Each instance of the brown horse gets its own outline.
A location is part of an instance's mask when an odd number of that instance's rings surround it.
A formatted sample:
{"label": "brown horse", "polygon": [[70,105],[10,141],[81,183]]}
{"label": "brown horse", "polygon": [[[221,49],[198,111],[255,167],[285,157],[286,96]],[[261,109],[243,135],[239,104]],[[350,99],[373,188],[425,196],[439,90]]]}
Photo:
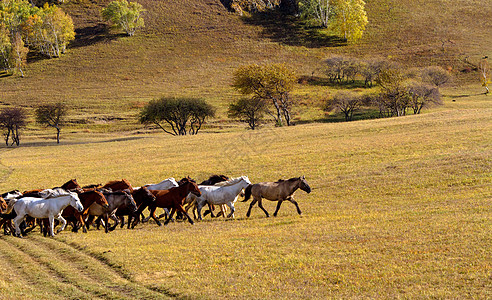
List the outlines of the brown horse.
{"label": "brown horse", "polygon": [[258,206],[264,211],[267,217],[270,215],[262,205],[262,198],[273,201],[278,201],[276,209],[273,215],[276,216],[283,201],[288,200],[296,206],[299,216],[301,212],[297,202],[293,198],[294,193],[298,188],[308,193],[312,192],[304,176],[297,177],[286,180],[280,180],[276,182],[265,182],[249,185],[245,190],[245,198],[242,202],[249,200],[250,196],[253,195],[253,200],[250,205],[246,216],[249,217],[253,206],[258,202]]}
{"label": "brown horse", "polygon": [[105,184],[102,188],[108,188],[114,191],[122,190],[126,190],[126,189],[130,190],[130,194],[131,193],[133,192],[133,188],[131,184],[128,180],[124,179],[121,180],[111,181],[110,181]]}
{"label": "brown horse", "polygon": [[80,222],[82,228],[84,233],[87,233],[87,227],[84,221],[88,215],[90,206],[94,203],[98,204],[105,208],[109,208],[109,205],[103,193],[93,189],[81,190],[83,189],[76,189],[77,193],[85,210],[81,213],[74,209],[70,206],[64,209],[62,216],[67,218],[67,222],[72,222],[73,231],[77,232],[80,227],[77,225],[77,221]]}
{"label": "brown horse", "polygon": [[[131,226],[132,230],[139,221],[139,217],[143,210],[149,206],[149,205],[157,199],[155,197],[145,186],[140,188],[133,191],[132,195],[137,206],[137,211],[133,212],[128,208],[124,208],[120,209],[120,207],[116,212],[116,216],[120,219],[121,223],[121,229],[124,225],[124,215],[128,215],[128,230]],[[135,219],[133,223],[132,225],[132,219]]]}
{"label": "brown horse", "polygon": [[67,190],[80,189],[81,187],[77,182],[77,180],[76,179],[72,179],[70,180],[61,186],[61,188]]}
{"label": "brown horse", "polygon": [[166,220],[164,224],[165,225],[171,220],[175,212],[179,211],[185,215],[190,223],[194,224],[193,220],[190,217],[186,212],[183,207],[184,201],[186,197],[190,192],[200,197],[201,193],[196,183],[188,181],[177,187],[172,188],[168,190],[154,190],[150,192],[157,198],[154,202],[149,205],[150,215],[160,227],[162,225],[155,214],[156,207],[167,208],[171,208],[171,212],[169,216]]}

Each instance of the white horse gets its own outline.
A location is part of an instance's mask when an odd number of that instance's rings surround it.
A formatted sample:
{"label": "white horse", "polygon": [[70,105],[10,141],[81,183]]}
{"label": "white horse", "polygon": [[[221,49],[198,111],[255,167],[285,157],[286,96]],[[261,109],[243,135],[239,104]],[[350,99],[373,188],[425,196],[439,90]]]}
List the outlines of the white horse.
{"label": "white horse", "polygon": [[39,219],[48,218],[49,220],[50,230],[49,232],[50,236],[54,236],[54,218],[58,219],[62,224],[62,227],[57,231],[60,232],[65,228],[67,222],[61,215],[63,209],[70,205],[80,212],[84,209],[77,194],[73,192],[68,192],[68,195],[64,195],[53,198],[43,198],[27,197],[10,200],[6,213],[10,213],[14,208],[17,215],[13,220],[15,229],[16,236],[21,236],[20,226],[26,215]]}
{"label": "white horse", "polygon": [[177,187],[179,186],[175,179],[171,177],[160,182],[161,183],[153,184],[148,184],[144,186],[149,190],[167,190],[173,187]]}
{"label": "white horse", "polygon": [[242,176],[237,178],[233,178],[227,181],[218,183],[218,184],[213,186],[199,185],[199,188],[202,194],[200,197],[189,194],[189,197],[195,198],[191,200],[196,200],[197,210],[199,219],[202,220],[201,210],[206,203],[217,205],[227,204],[232,212],[227,217],[234,217],[235,208],[234,207],[234,203],[237,199],[241,191],[251,184],[247,176]]}

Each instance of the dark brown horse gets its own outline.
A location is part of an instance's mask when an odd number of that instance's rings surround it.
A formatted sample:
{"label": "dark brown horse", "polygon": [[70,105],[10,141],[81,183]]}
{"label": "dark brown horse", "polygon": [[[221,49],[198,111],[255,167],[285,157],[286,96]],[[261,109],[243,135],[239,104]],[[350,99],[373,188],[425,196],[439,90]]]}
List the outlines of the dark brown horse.
{"label": "dark brown horse", "polygon": [[201,193],[196,183],[188,181],[177,187],[172,188],[168,190],[155,190],[150,192],[157,198],[154,202],[149,205],[150,215],[156,222],[160,226],[162,225],[155,214],[156,207],[167,208],[171,208],[171,212],[169,217],[166,220],[164,224],[165,225],[171,220],[175,212],[179,211],[185,215],[190,223],[194,224],[193,220],[190,217],[186,212],[183,207],[184,201],[186,197],[190,192],[200,197]]}
{"label": "dark brown horse", "polygon": [[224,175],[218,175],[214,174],[209,177],[209,179],[203,181],[198,185],[215,185],[216,183],[229,180],[229,177],[228,177]]}
{"label": "dark brown horse", "polygon": [[133,188],[131,184],[128,180],[124,179],[121,180],[111,181],[110,181],[105,184],[102,188],[108,188],[114,191],[125,190],[129,189],[131,194],[133,192]]}
{"label": "dark brown horse", "polygon": [[269,215],[262,205],[262,198],[273,201],[278,201],[276,209],[273,215],[276,216],[283,201],[288,200],[296,206],[299,216],[301,212],[297,202],[293,198],[294,193],[298,188],[308,193],[312,191],[304,176],[297,177],[286,180],[280,180],[276,182],[265,182],[249,185],[245,190],[245,198],[242,202],[249,200],[250,196],[253,195],[253,200],[250,205],[246,216],[249,217],[253,206],[258,202],[258,206],[263,210],[267,217],[269,217]]}
{"label": "dark brown horse", "polygon": [[[121,223],[121,229],[124,225],[124,216],[128,214],[128,230],[131,226],[132,230],[139,221],[139,217],[143,210],[149,206],[150,204],[156,200],[155,196],[145,187],[138,188],[133,191],[132,195],[137,207],[137,211],[135,213],[128,208],[119,208],[116,212],[116,216],[120,219]],[[132,225],[132,219],[135,219],[133,223]]]}

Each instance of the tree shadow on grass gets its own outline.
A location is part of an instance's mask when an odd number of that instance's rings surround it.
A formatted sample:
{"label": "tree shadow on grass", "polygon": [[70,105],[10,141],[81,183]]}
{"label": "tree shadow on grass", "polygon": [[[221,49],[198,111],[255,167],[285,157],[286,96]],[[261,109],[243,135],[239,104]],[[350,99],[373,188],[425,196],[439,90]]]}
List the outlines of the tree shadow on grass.
{"label": "tree shadow on grass", "polygon": [[76,35],[75,36],[75,40],[70,43],[69,48],[76,48],[88,46],[96,44],[103,42],[108,42],[124,36],[126,35],[122,33],[116,34],[110,33],[109,27],[103,23],[98,23],[98,24],[81,28],[77,28],[75,31]]}
{"label": "tree shadow on grass", "polygon": [[273,41],[292,46],[304,46],[309,48],[336,47],[344,46],[348,43],[344,39],[334,35],[330,35],[322,32],[319,27],[314,27],[303,22],[297,17],[289,15],[286,15],[276,11],[254,13],[252,16],[243,18],[244,22],[251,25],[259,26],[263,28],[262,35],[263,37],[272,39]]}

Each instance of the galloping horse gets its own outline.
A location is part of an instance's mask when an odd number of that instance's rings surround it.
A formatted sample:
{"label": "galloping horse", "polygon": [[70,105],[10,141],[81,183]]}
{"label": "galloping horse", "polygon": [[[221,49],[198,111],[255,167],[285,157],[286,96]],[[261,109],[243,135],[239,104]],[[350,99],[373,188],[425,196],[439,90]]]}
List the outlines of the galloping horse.
{"label": "galloping horse", "polygon": [[[137,209],[135,202],[129,190],[112,191],[112,192],[107,190],[102,192],[109,203],[109,208],[105,208],[98,204],[94,203],[90,206],[88,214],[91,216],[97,216],[101,217],[105,223],[105,232],[107,233],[115,229],[119,222],[119,220],[115,217],[115,213],[118,208],[123,208],[128,206],[132,212],[135,212]],[[116,222],[110,229],[108,221],[109,217],[110,217]],[[88,224],[92,223],[89,219]]]}
{"label": "galloping horse", "polygon": [[166,208],[171,208],[171,212],[169,217],[166,220],[164,224],[166,225],[171,219],[177,210],[184,214],[187,218],[190,223],[194,224],[193,220],[190,217],[186,212],[182,206],[187,195],[188,195],[190,192],[200,197],[201,193],[196,183],[188,181],[177,187],[172,188],[168,190],[155,190],[150,192],[157,198],[154,202],[149,205],[150,214],[149,218],[152,217],[160,227],[162,225],[155,215],[155,211],[157,207]]}
{"label": "galloping horse", "polygon": [[111,181],[110,181],[105,184],[102,188],[108,188],[114,191],[123,190],[127,189],[130,190],[130,193],[133,192],[133,188],[131,184],[128,180],[124,179],[121,180]]}
{"label": "galloping horse", "polygon": [[228,177],[224,175],[218,175],[214,174],[216,175],[212,175],[206,180],[202,181],[199,185],[215,185],[216,183],[229,180],[229,177]]}
{"label": "galloping horse", "polygon": [[[131,226],[132,230],[139,221],[139,217],[143,210],[149,206],[156,199],[154,195],[144,186],[138,189],[134,189],[132,195],[137,207],[137,211],[133,212],[128,208],[120,208],[116,211],[116,215],[121,221],[121,229],[124,225],[124,215],[128,215],[128,230]],[[133,217],[135,219],[133,223],[132,222]]]}
{"label": "galloping horse", "polygon": [[63,230],[67,222],[61,215],[61,213],[66,207],[70,205],[77,209],[80,213],[84,209],[77,194],[70,191],[68,195],[61,196],[54,198],[47,198],[49,199],[28,197],[10,200],[6,213],[10,213],[14,208],[17,215],[14,219],[15,235],[20,237],[20,224],[24,219],[28,215],[34,218],[42,219],[45,218],[49,218],[50,232],[49,231],[50,236],[54,236],[54,218],[58,219],[62,224],[61,230]]}
{"label": "galloping horse", "polygon": [[304,176],[300,177],[297,177],[286,180],[280,180],[276,182],[264,182],[251,185],[245,189],[245,198],[242,202],[249,200],[250,196],[253,195],[253,200],[250,205],[246,216],[249,217],[253,206],[257,201],[259,207],[264,211],[267,218],[269,215],[262,205],[262,198],[273,201],[278,201],[276,209],[273,215],[276,216],[283,201],[288,200],[296,206],[298,214],[300,215],[301,211],[296,201],[294,200],[293,195],[298,188],[308,193],[312,191]]}
{"label": "galloping horse", "polygon": [[79,221],[84,233],[87,233],[87,227],[84,221],[88,215],[90,206],[94,203],[96,203],[107,209],[109,205],[104,195],[100,192],[96,190],[92,189],[85,190],[77,189],[76,191],[82,204],[85,208],[83,212],[81,213],[71,207],[65,208],[62,214],[63,217],[67,218],[67,221],[73,221],[73,230],[71,231],[77,232],[80,227],[77,225],[77,221]]}
{"label": "galloping horse", "polygon": [[234,203],[237,199],[240,192],[251,184],[247,176],[240,176],[242,177],[234,178],[224,182],[220,182],[220,186],[199,186],[202,196],[196,198],[198,217],[201,221],[201,209],[206,203],[210,204],[219,205],[223,205],[225,204],[229,206],[232,212],[227,217],[233,217],[235,212]]}

